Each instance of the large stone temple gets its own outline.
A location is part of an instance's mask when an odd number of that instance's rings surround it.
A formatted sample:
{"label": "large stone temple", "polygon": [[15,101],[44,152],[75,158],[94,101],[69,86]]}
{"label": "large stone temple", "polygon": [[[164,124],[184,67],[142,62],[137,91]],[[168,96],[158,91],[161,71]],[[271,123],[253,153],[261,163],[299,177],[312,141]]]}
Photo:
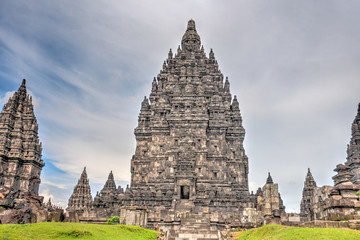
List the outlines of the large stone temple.
{"label": "large stone temple", "polygon": [[[74,203],[81,202],[85,205],[77,205],[80,221],[89,222],[100,222],[112,215],[120,214],[121,223],[157,228],[167,231],[186,229],[202,229],[205,233],[228,227],[250,227],[262,224],[264,220],[263,215],[257,203],[261,190],[256,194],[249,193],[248,180],[249,167],[243,144],[245,132],[237,98],[231,95],[229,81],[220,71],[212,49],[207,56],[203,48],[193,20],[190,20],[179,47],[174,55],[171,49],[161,71],[153,81],[150,96],[143,99],[137,125],[135,129],[136,149],[131,161],[131,186],[124,191],[116,188],[115,183],[111,183],[107,189],[112,195],[106,199],[101,197],[102,193],[97,194],[91,207],[85,206],[91,199],[83,201],[84,196],[78,193],[77,186],[69,202],[68,212],[74,211]],[[274,204],[266,208],[270,218],[274,210],[284,212],[280,195],[273,193],[277,188],[277,184],[269,183],[269,194],[263,194],[272,199],[261,200],[264,204],[270,202]],[[79,184],[86,186],[80,189],[87,189],[88,184],[87,180],[79,180]]]}
{"label": "large stone temple", "polygon": [[41,158],[42,148],[38,135],[38,126],[33,107],[32,101],[32,97],[27,94],[25,78],[19,88],[13,95],[4,106],[0,115],[0,223],[28,223],[45,221],[49,220],[60,221],[63,217],[63,210],[52,205],[50,201],[46,206],[43,202],[43,197],[38,195],[41,171],[45,164]]}
{"label": "large stone temple", "polygon": [[255,206],[255,196],[250,195],[248,185],[248,161],[243,145],[245,131],[242,125],[242,119],[237,98],[230,93],[230,84],[220,71],[212,49],[207,57],[201,44],[200,37],[196,30],[194,21],[190,20],[180,46],[175,55],[170,51],[161,71],[153,81],[149,100],[145,97],[142,103],[137,126],[135,130],[136,142],[136,150],[131,162],[131,187],[123,200],[124,206],[147,206],[149,211],[147,221],[149,225],[166,222],[172,223],[181,220],[188,214],[195,213],[206,219],[219,223],[223,223],[232,219],[242,219],[242,209]]}

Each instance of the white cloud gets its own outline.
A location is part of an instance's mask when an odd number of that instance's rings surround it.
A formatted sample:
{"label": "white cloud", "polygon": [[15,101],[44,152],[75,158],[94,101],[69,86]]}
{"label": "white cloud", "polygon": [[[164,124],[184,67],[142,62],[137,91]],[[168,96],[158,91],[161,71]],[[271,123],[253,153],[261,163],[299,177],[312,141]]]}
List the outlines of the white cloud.
{"label": "white cloud", "polygon": [[7,103],[10,97],[12,97],[12,95],[16,92],[14,91],[8,91],[10,92],[6,92],[4,96],[5,97],[0,98],[0,106],[2,106]]}
{"label": "white cloud", "polygon": [[51,182],[46,180],[42,180],[41,184],[43,185],[47,185],[55,187],[61,189],[67,189],[65,188],[69,187],[64,184]]}

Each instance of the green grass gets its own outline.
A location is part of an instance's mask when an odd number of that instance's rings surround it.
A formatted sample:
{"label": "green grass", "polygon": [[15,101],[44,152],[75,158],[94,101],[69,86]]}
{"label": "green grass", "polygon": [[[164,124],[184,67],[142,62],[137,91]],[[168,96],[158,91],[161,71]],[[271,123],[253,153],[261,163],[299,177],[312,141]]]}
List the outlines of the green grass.
{"label": "green grass", "polygon": [[298,240],[302,239],[331,240],[341,240],[360,239],[360,231],[347,229],[323,228],[312,228],[292,227],[277,225],[267,225],[262,227],[248,230],[241,233],[237,239],[240,240],[244,239],[249,240],[274,240],[272,239],[281,240]]}
{"label": "green grass", "polygon": [[101,225],[93,224],[71,223],[38,223],[34,224],[0,224],[0,240],[31,239],[37,240],[58,239],[108,239],[115,240],[113,239],[149,240],[157,238],[157,232],[136,226],[116,225]]}

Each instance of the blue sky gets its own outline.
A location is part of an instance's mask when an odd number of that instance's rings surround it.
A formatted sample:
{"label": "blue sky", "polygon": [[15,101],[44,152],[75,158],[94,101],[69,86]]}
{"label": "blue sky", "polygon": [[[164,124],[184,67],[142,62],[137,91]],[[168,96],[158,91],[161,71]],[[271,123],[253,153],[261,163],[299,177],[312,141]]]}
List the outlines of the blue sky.
{"label": "blue sky", "polygon": [[176,51],[189,19],[194,19],[203,44],[207,53],[213,48],[221,70],[229,78],[232,94],[238,97],[246,131],[245,149],[249,159],[250,171],[249,178],[251,190],[264,185],[269,170],[278,186],[288,211],[299,211],[303,182],[309,166],[318,185],[331,185],[334,166],[345,161],[351,126],[360,100],[360,30],[359,1],[209,1],[91,1],[18,1],[2,0],[0,6],[0,104],[4,104],[13,91],[18,88],[23,78],[27,78],[27,86],[34,98],[35,110],[39,125],[39,136],[43,144],[43,155],[46,165],[43,169],[40,192],[47,197],[51,196],[55,203],[65,207],[83,167],[87,165],[93,196],[106,181],[108,173],[113,170],[117,184],[124,186],[130,181],[130,160],[135,150],[135,138],[133,134],[142,99],[150,93],[152,78],[158,74],[170,48]]}

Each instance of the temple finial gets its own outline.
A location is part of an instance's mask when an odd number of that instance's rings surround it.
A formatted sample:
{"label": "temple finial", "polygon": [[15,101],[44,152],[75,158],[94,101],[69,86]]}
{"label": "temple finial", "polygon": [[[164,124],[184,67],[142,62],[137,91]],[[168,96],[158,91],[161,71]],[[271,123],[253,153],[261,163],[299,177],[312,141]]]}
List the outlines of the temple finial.
{"label": "temple finial", "polygon": [[195,30],[196,32],[195,21],[192,19],[188,21],[187,30]]}
{"label": "temple finial", "polygon": [[87,179],[87,177],[86,166],[85,166],[82,173],[80,178],[83,179]]}
{"label": "temple finial", "polygon": [[19,87],[18,92],[19,92],[26,95],[26,79],[23,79],[22,82],[21,86]]}
{"label": "temple finial", "polygon": [[270,174],[270,172],[268,172],[268,177],[266,183],[267,184],[273,184],[273,180]]}
{"label": "temple finial", "polygon": [[214,53],[212,48],[211,47],[209,55],[209,59],[215,59]]}
{"label": "temple finial", "polygon": [[238,110],[239,108],[239,103],[237,99],[237,97],[238,96],[234,95],[233,101],[231,105],[232,109],[234,110]]}
{"label": "temple finial", "polygon": [[224,88],[225,93],[226,92],[230,92],[230,84],[227,76],[225,81]]}
{"label": "temple finial", "polygon": [[195,25],[195,21],[191,19],[188,22],[187,30],[183,36],[181,44],[182,50],[184,50],[188,52],[195,52],[200,50],[201,42],[200,37],[196,31]]}

